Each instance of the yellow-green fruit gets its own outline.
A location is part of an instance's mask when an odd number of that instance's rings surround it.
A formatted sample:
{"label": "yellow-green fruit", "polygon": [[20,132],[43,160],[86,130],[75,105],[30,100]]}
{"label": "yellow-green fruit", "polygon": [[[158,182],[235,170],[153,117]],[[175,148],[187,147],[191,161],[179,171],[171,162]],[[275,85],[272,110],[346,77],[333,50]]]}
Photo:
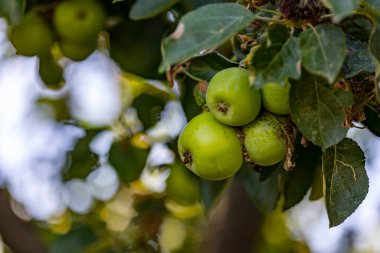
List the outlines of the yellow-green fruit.
{"label": "yellow-green fruit", "polygon": [[196,203],[200,201],[200,186],[198,181],[194,175],[186,169],[187,168],[180,164],[176,164],[171,167],[171,171],[170,175],[167,180],[167,184],[166,191],[169,198],[173,200],[182,205],[191,205]]}
{"label": "yellow-green fruit", "polygon": [[199,115],[192,119],[184,129],[181,134],[178,141],[178,147],[179,153],[183,162],[192,172],[201,177],[208,180],[220,180],[230,177],[238,171],[243,162],[242,147],[234,129],[219,122],[213,117],[211,113],[207,112]]}
{"label": "yellow-green fruit", "polygon": [[54,34],[51,28],[46,24],[42,18],[37,17],[33,15],[29,15],[19,24],[14,26],[10,28],[9,38],[11,42],[15,48],[18,54],[26,56],[44,55],[48,53],[55,39]]}
{"label": "yellow-green fruit", "polygon": [[39,73],[42,80],[45,84],[47,87],[56,89],[61,87],[63,83],[63,71],[60,65],[51,58],[49,57],[42,57],[40,58],[39,69]]}
{"label": "yellow-green fruit", "polygon": [[274,83],[269,83],[264,85],[261,90],[262,100],[264,108],[273,113],[279,114],[281,115],[285,115],[290,113],[289,98],[289,94],[291,86],[289,82],[288,82],[283,86],[278,85],[280,84]]}
{"label": "yellow-green fruit", "polygon": [[97,1],[93,0],[68,0],[60,3],[57,7],[54,14],[53,21],[54,26],[57,32],[60,37],[66,40],[70,40],[80,42],[91,40],[97,37],[98,33],[100,32],[104,25],[106,15],[101,5]]}
{"label": "yellow-green fruit", "polygon": [[279,162],[285,158],[286,152],[286,142],[280,123],[276,120],[275,116],[267,112],[262,114],[255,120],[250,124],[244,127],[243,130],[245,137],[244,141],[244,145],[247,151],[249,156],[255,164],[262,166],[268,166],[273,165]]}
{"label": "yellow-green fruit", "polygon": [[75,61],[81,61],[87,58],[96,48],[96,42],[82,43],[78,43],[67,40],[63,40],[59,42],[59,46],[63,55]]}
{"label": "yellow-green fruit", "polygon": [[250,83],[248,70],[234,67],[225,69],[217,73],[211,80],[207,90],[206,97],[207,105],[214,117],[219,121],[225,124],[233,126],[241,126],[249,123],[255,119],[260,111],[261,103],[261,98],[260,91],[255,89]]}

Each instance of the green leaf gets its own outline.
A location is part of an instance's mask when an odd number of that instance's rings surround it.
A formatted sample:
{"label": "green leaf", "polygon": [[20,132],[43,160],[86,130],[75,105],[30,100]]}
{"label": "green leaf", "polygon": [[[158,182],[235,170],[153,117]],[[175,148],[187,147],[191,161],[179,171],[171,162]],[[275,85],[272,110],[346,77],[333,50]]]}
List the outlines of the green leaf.
{"label": "green leaf", "polygon": [[233,67],[237,67],[239,64],[226,58],[222,55],[218,53],[214,52],[209,54],[192,59],[189,67],[185,69],[186,74],[187,74],[194,79],[199,81],[202,80],[210,81],[213,76],[218,72],[226,68]]}
{"label": "green leaf", "polygon": [[366,119],[362,122],[372,133],[380,137],[380,116],[378,112],[373,108],[368,106],[367,105],[364,109]]}
{"label": "green leaf", "polygon": [[0,17],[4,17],[8,20],[9,24],[13,24],[18,23],[21,19],[23,17],[26,5],[26,0],[0,0]]}
{"label": "green leaf", "polygon": [[378,13],[376,14],[380,14],[380,1],[378,0],[365,0],[364,3],[374,11]]}
{"label": "green leaf", "polygon": [[321,199],[323,196],[324,198],[324,181],[322,167],[322,161],[320,160],[314,174],[311,191],[309,198],[310,201],[313,201]]}
{"label": "green leaf", "polygon": [[[373,26],[369,42],[369,50],[376,64],[375,85],[376,92],[378,100],[380,100],[380,42],[379,44],[380,38],[380,18],[371,18],[373,25]],[[380,6],[380,1],[379,4]]]}
{"label": "green leaf", "polygon": [[306,148],[298,141],[296,146],[295,155],[296,156],[295,163],[295,168],[291,171],[285,174],[286,176],[286,180],[284,186],[284,200],[283,210],[289,209],[300,202],[304,197],[312,184],[316,169],[318,165],[321,158],[321,150],[318,146],[310,145]]}
{"label": "green leaf", "polygon": [[345,17],[349,15],[359,7],[360,1],[361,0],[343,0],[345,1],[339,0],[322,0],[323,2],[332,12],[334,14],[333,19],[334,22],[338,22],[342,20]]}
{"label": "green leaf", "polygon": [[159,71],[162,72],[169,70],[171,65],[177,63],[185,61],[193,57],[198,56],[209,50],[213,49],[222,44],[232,37],[237,32],[245,27],[254,19],[254,15],[247,9],[240,5],[232,3],[226,3],[224,4],[212,4],[201,7],[183,16],[180,21],[175,32],[171,35],[163,39],[161,51],[163,57]]}
{"label": "green leaf", "polygon": [[253,204],[262,212],[267,214],[275,210],[278,201],[280,196],[279,185],[279,179],[278,181],[279,172],[273,173],[268,179],[264,181],[260,181],[260,174],[256,172],[249,168],[243,167],[240,171],[240,175],[244,181],[245,188]]}
{"label": "green leaf", "polygon": [[301,34],[300,39],[300,45],[302,61],[303,66],[310,72],[326,78],[330,84],[334,82],[342,66],[345,55],[346,44],[345,35],[341,28],[331,25],[325,24],[317,27],[308,29]]}
{"label": "green leaf", "polygon": [[326,150],[322,157],[323,172],[326,182],[326,194],[325,198],[327,211],[331,228],[340,224],[352,214],[362,202],[368,193],[369,181],[365,169],[365,157],[363,152],[357,144],[352,140],[347,138],[338,144]]}
{"label": "green leaf", "polygon": [[299,39],[295,37],[291,37],[287,27],[279,24],[276,24],[269,27],[269,33],[270,47],[261,46],[254,54],[251,65],[255,67],[255,72],[256,76],[255,81],[255,85],[257,88],[261,87],[266,83],[274,82],[284,86],[289,78],[295,79],[299,79],[301,72],[300,66]]}
{"label": "green leaf", "polygon": [[130,19],[135,20],[140,20],[150,18],[155,16],[165,11],[175,4],[181,0],[139,0],[135,2],[130,11],[129,14]]}
{"label": "green leaf", "polygon": [[345,78],[350,78],[362,73],[375,73],[375,65],[372,57],[370,53],[368,48],[368,44],[356,39],[348,38],[347,41],[347,54],[344,65],[345,73]]}
{"label": "green leaf", "polygon": [[293,83],[290,93],[290,102],[291,114],[294,121],[303,135],[313,143],[325,149],[340,142],[346,135],[348,129],[343,127],[343,122],[345,118],[346,109],[353,103],[353,96],[351,91],[346,91],[340,88],[334,88],[328,84],[319,82],[316,77],[304,71],[302,77],[299,81]]}

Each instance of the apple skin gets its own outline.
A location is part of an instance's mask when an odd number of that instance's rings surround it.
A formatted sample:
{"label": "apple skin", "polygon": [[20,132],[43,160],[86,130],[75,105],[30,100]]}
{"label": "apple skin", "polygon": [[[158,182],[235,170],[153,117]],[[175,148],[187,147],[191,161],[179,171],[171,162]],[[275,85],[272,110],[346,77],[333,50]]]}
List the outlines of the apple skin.
{"label": "apple skin", "polygon": [[53,19],[53,23],[56,31],[61,38],[66,40],[70,40],[78,42],[82,42],[92,40],[97,37],[98,34],[101,30],[103,28],[106,16],[104,11],[102,7],[99,3],[94,0],[67,0],[60,3],[57,7],[54,14]]}
{"label": "apple skin", "polygon": [[250,124],[242,128],[245,136],[244,145],[247,151],[249,156],[255,164],[262,166],[270,166],[275,164],[279,162],[285,158],[286,154],[286,141],[284,137],[279,123],[276,121],[275,116],[267,112],[264,112],[255,120]]}
{"label": "apple skin", "polygon": [[289,82],[288,82],[283,86],[282,86],[276,83],[269,83],[264,85],[261,90],[262,99],[262,103],[265,109],[273,113],[281,115],[285,115],[290,114],[289,98],[289,94],[291,86]]}
{"label": "apple skin", "polygon": [[225,69],[219,72],[211,79],[206,95],[206,102],[210,111],[217,120],[227,125],[234,126],[242,126],[247,124],[254,120],[260,112],[261,104],[261,96],[260,91],[254,88],[249,81],[249,74],[247,70],[240,68],[234,67]]}
{"label": "apple skin", "polygon": [[178,142],[178,149],[182,162],[193,172],[200,177],[209,180],[220,180],[230,177],[237,172],[242,165],[243,161],[242,147],[234,129],[219,122],[213,117],[211,113],[207,112],[197,116],[191,120],[181,133]]}
{"label": "apple skin", "polygon": [[63,55],[75,61],[81,61],[87,58],[96,48],[96,41],[87,43],[79,43],[73,42],[69,40],[63,40],[59,42],[59,46]]}
{"label": "apple skin", "polygon": [[9,34],[9,38],[16,50],[18,54],[26,56],[44,55],[48,54],[50,48],[53,44],[55,39],[54,33],[50,27],[40,18],[33,15],[27,15],[23,21],[19,24],[11,27]]}

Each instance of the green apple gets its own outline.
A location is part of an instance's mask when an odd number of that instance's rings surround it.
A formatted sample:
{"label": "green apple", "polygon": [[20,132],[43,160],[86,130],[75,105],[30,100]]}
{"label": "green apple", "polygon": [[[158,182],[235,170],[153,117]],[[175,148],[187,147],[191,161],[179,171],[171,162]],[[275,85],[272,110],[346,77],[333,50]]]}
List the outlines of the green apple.
{"label": "green apple", "polygon": [[60,3],[57,7],[54,14],[53,19],[53,23],[57,33],[62,38],[66,40],[70,40],[78,42],[82,42],[92,40],[97,37],[98,33],[100,32],[104,25],[105,19],[105,13],[101,5],[97,1],[93,0],[67,0]]}
{"label": "green apple", "polygon": [[263,113],[255,120],[250,124],[242,128],[245,136],[244,144],[249,156],[255,164],[262,166],[268,166],[273,165],[279,162],[285,158],[286,152],[286,140],[280,124],[275,117],[275,116],[267,112]]}
{"label": "green apple", "polygon": [[250,84],[248,71],[241,68],[234,67],[225,69],[219,72],[211,79],[206,95],[206,99],[207,105],[210,111],[217,120],[225,124],[232,126],[240,126],[248,124],[256,118],[260,110],[261,104],[261,98],[260,91],[256,89]]}
{"label": "green apple", "polygon": [[242,165],[243,161],[242,147],[236,133],[235,129],[220,123],[213,117],[211,113],[207,112],[197,116],[191,120],[181,133],[178,142],[178,150],[183,163],[193,172],[197,175],[208,180],[220,180],[230,177],[239,170]]}
{"label": "green apple", "polygon": [[191,205],[196,203],[200,201],[200,185],[195,175],[188,171],[186,167],[181,164],[174,164],[171,168],[171,173],[167,180],[167,184],[166,191],[169,198],[175,201],[179,204],[184,205]]}
{"label": "green apple", "polygon": [[14,26],[10,28],[9,37],[11,42],[15,48],[18,54],[26,56],[44,55],[49,53],[50,48],[54,42],[55,38],[53,30],[46,24],[42,18],[32,15],[27,15],[21,23]]}
{"label": "green apple", "polygon": [[289,98],[289,94],[291,86],[289,82],[288,82],[283,86],[282,86],[276,83],[268,83],[263,86],[261,90],[262,100],[263,105],[265,109],[273,113],[279,114],[281,115],[285,115],[290,113]]}
{"label": "green apple", "polygon": [[63,41],[59,41],[59,46],[63,55],[75,61],[81,61],[87,58],[96,48],[96,41],[92,42],[84,43],[79,43],[68,40],[61,40]]}

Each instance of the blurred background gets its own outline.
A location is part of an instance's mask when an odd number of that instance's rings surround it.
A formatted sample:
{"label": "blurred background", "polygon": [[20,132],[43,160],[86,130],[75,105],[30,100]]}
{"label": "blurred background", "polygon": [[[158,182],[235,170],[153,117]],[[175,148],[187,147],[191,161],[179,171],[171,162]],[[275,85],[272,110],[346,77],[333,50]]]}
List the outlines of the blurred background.
{"label": "blurred background", "polygon": [[[29,252],[74,253],[107,252],[111,253],[192,252],[298,252],[303,253],[380,252],[380,183],[380,139],[364,129],[351,129],[347,135],[358,142],[366,154],[366,167],[370,182],[369,194],[356,212],[341,225],[330,229],[323,201],[309,201],[309,192],[304,200],[289,211],[275,210],[266,216],[253,206],[240,177],[220,182],[205,181],[196,177],[180,164],[176,150],[176,139],[187,122],[201,111],[193,96],[193,87],[198,83],[186,78],[186,86],[176,82],[172,89],[160,81],[166,77],[156,73],[160,60],[160,41],[166,30],[170,29],[177,13],[169,12],[148,21],[133,22],[120,13],[127,13],[132,3],[126,1],[117,5],[105,4],[114,22],[109,34],[102,35],[107,46],[98,49],[83,61],[72,61],[64,57],[58,62],[64,69],[65,86],[57,90],[46,87],[38,72],[39,58],[16,55],[7,35],[8,25],[5,19],[0,18],[0,246],[0,252]],[[213,1],[194,1],[175,9],[180,13],[183,8],[194,8]]]}

